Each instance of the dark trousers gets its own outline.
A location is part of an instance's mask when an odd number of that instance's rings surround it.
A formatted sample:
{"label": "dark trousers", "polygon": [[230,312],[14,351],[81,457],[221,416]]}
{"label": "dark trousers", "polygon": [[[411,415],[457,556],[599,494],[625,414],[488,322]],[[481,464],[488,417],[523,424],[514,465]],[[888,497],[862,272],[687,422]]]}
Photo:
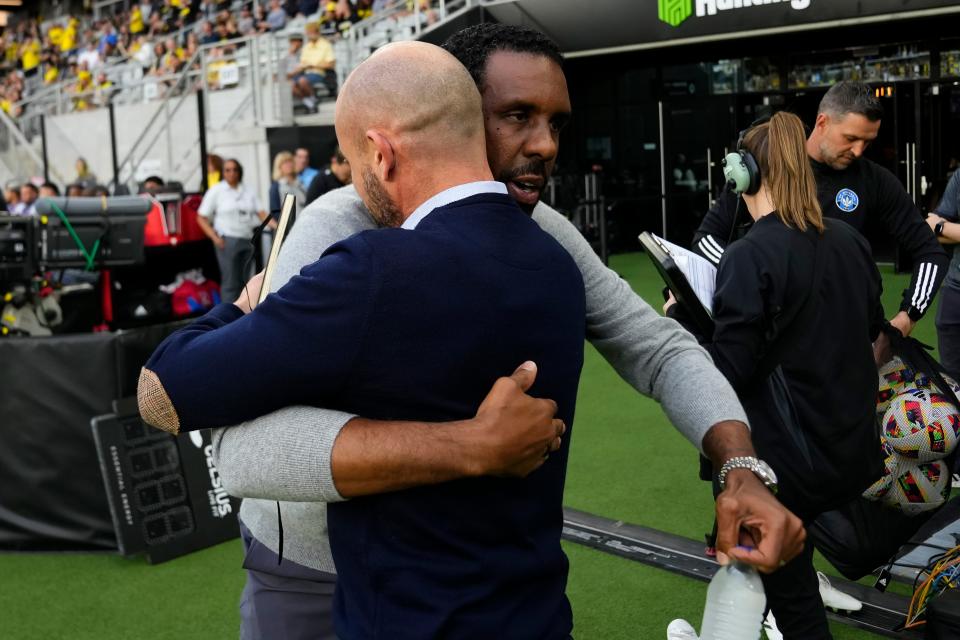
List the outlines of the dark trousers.
{"label": "dark trousers", "polygon": [[936,324],[940,362],[949,374],[956,380],[960,374],[960,291],[945,283],[940,290],[940,304],[936,318]]}
{"label": "dark trousers", "polygon": [[221,275],[221,300],[226,303],[233,303],[238,297],[242,288],[253,274],[252,267],[253,246],[248,238],[224,237],[225,248],[215,250]]}
{"label": "dark trousers", "polygon": [[828,640],[832,639],[827,620],[826,613],[819,591],[818,579],[812,561],[814,548],[812,542],[808,540],[802,553],[772,574],[761,574],[768,605],[776,619],[777,626],[786,640]]}
{"label": "dark trousers", "polygon": [[245,550],[244,567],[247,571],[247,579],[240,601],[241,627],[240,640],[336,640],[332,622],[332,604],[337,575],[304,567],[285,558],[278,564],[278,555],[256,540],[241,522],[241,535]]}

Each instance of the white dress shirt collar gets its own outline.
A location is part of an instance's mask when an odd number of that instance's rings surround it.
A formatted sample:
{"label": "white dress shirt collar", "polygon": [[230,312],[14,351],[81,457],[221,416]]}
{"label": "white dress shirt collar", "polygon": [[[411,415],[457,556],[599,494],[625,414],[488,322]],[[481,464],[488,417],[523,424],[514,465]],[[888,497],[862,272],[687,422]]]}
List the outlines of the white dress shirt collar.
{"label": "white dress shirt collar", "polygon": [[489,193],[507,194],[506,186],[502,183],[494,181],[476,181],[455,186],[447,189],[433,196],[423,203],[402,223],[401,228],[410,230],[415,229],[420,222],[435,209],[439,208],[478,194]]}

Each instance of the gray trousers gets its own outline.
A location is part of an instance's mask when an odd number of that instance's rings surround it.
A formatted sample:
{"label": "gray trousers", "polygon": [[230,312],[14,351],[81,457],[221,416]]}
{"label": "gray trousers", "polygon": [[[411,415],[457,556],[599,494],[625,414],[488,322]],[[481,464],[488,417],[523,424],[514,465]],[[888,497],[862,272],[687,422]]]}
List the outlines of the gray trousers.
{"label": "gray trousers", "polygon": [[936,324],[940,362],[949,374],[956,379],[960,374],[960,292],[946,281],[939,291],[940,303],[936,318]]}
{"label": "gray trousers", "polygon": [[336,640],[332,622],[332,606],[336,575],[304,567],[285,558],[278,564],[278,555],[256,540],[241,521],[241,535],[245,550],[244,567],[247,571],[247,579],[240,601],[241,626],[240,640]]}
{"label": "gray trousers", "polygon": [[242,288],[253,274],[252,264],[253,247],[249,239],[224,236],[225,245],[223,249],[215,249],[221,276],[221,302],[231,303],[235,301],[239,295]]}

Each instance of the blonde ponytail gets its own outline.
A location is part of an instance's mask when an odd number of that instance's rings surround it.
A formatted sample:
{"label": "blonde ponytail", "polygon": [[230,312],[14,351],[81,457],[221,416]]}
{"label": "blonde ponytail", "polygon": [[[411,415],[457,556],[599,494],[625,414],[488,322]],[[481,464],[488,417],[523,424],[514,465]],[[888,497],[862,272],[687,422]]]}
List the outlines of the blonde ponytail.
{"label": "blonde ponytail", "polygon": [[796,115],[786,112],[778,112],[767,122],[753,128],[745,135],[743,144],[754,156],[760,168],[762,180],[779,217],[788,226],[805,231],[809,224],[822,233],[824,229],[822,211],[817,197],[816,184],[805,146],[805,134],[802,122]]}

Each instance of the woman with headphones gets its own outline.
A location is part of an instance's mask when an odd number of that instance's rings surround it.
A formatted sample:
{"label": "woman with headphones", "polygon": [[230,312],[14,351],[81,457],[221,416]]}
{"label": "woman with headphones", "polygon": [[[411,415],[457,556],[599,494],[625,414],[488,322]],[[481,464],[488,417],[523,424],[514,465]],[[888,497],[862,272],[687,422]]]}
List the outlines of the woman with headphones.
{"label": "woman with headphones", "polygon": [[221,297],[224,302],[232,302],[237,299],[242,287],[252,275],[252,259],[254,247],[251,241],[254,231],[267,216],[255,193],[242,182],[243,174],[242,165],[236,160],[230,159],[223,162],[223,180],[216,184],[205,193],[198,211],[197,221],[202,230],[214,243],[221,274]]}
{"label": "woman with headphones", "polygon": [[[866,240],[850,226],[838,220],[823,220],[814,178],[806,153],[804,128],[798,116],[782,112],[744,132],[737,150],[724,159],[724,174],[745,203],[754,223],[744,238],[731,244],[719,263],[713,307],[714,335],[701,337],[705,347],[736,390],[751,421],[752,439],[763,468],[751,469],[768,482],[783,504],[806,522],[857,497],[884,472],[874,413],[878,377],[871,346],[885,320],[880,302],[881,280]],[[809,541],[803,553],[773,574],[763,576],[768,603],[785,638],[812,640],[831,638],[812,560],[813,547]],[[675,304],[668,313],[686,324]],[[725,478],[726,464],[717,476],[721,486]]]}

